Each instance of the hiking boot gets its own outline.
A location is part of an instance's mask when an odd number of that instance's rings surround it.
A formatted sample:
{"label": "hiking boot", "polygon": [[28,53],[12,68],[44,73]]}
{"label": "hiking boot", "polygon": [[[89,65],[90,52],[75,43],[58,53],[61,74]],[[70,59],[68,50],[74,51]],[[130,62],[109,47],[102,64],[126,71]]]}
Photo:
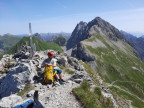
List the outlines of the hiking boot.
{"label": "hiking boot", "polygon": [[65,80],[61,79],[62,82],[67,82]]}
{"label": "hiking boot", "polygon": [[61,81],[59,81],[59,85],[60,83],[61,85],[65,83]]}

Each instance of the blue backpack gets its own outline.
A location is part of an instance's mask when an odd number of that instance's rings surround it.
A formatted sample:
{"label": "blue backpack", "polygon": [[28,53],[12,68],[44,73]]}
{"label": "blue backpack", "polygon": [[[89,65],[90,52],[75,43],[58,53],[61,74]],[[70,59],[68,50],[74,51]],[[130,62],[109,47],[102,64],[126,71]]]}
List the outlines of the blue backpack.
{"label": "blue backpack", "polygon": [[33,108],[33,107],[35,104],[36,103],[32,100],[28,100],[28,101],[21,105],[17,105],[17,106],[11,108]]}

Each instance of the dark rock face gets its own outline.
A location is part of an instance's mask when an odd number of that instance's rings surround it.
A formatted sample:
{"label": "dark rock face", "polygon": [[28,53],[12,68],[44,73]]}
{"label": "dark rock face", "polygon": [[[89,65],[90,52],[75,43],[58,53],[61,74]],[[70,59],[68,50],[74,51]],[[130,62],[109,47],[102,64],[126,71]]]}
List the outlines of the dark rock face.
{"label": "dark rock face", "polygon": [[89,52],[85,47],[84,49],[84,45],[80,43],[78,43],[74,49],[72,51],[71,57],[72,56],[82,60],[83,61],[94,61],[96,59],[95,56],[94,56],[87,52]]}
{"label": "dark rock face", "polygon": [[76,45],[77,44],[81,41],[82,41],[92,36],[92,34],[103,34],[107,36],[111,39],[115,41],[117,41],[117,39],[124,40],[125,40],[124,36],[122,35],[120,31],[109,23],[99,17],[96,17],[96,18],[89,22],[88,24],[84,22],[81,22],[78,24],[77,25],[72,33],[71,37],[70,38],[67,43],[68,44],[66,46],[68,51],[70,48],[74,48]]}
{"label": "dark rock face", "polygon": [[44,41],[43,37],[38,33],[33,34],[34,38],[35,36],[36,38],[41,40]]}
{"label": "dark rock face", "polygon": [[71,37],[70,38],[67,43],[66,48],[67,46],[67,50],[74,47],[76,44],[83,40],[87,38],[87,35],[84,34],[87,26],[87,23],[86,22],[82,22],[82,21],[78,24],[77,25],[72,33]]}

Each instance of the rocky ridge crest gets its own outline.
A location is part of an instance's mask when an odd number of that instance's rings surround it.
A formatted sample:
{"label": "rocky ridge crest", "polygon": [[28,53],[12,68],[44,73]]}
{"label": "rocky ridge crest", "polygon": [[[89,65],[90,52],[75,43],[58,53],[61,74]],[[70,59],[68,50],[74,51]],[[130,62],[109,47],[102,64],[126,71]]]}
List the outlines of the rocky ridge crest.
{"label": "rocky ridge crest", "polygon": [[[67,82],[63,85],[58,85],[54,87],[50,85],[43,85],[40,83],[42,80],[43,73],[43,69],[40,68],[42,62],[46,57],[47,59],[47,52],[52,50],[48,50],[46,51],[40,51],[36,52],[33,58],[29,58],[13,59],[13,55],[4,55],[1,61],[3,64],[3,66],[0,66],[1,70],[1,74],[0,81],[1,81],[0,88],[0,94],[1,98],[0,103],[0,107],[12,107],[23,103],[27,100],[32,98],[34,91],[34,90],[39,89],[40,99],[40,101],[44,106],[45,107],[49,106],[50,108],[55,107],[55,108],[62,107],[72,107],[76,108],[81,107],[79,103],[71,93],[73,88],[78,87],[83,80],[87,80],[92,83],[92,81],[88,74],[85,70],[83,66],[81,65],[77,59],[66,55],[67,54],[61,55],[57,55],[57,52],[53,51],[55,54],[55,58],[60,66],[69,67],[70,70],[74,72],[72,76],[65,73],[64,74],[64,78]],[[25,93],[25,96],[21,97],[16,94],[20,92],[25,89],[26,84],[28,84],[31,86],[31,90],[29,92]],[[6,74],[3,74],[5,69],[6,70],[7,70]],[[53,100],[48,100],[48,98],[52,99]],[[5,100],[6,101],[8,102],[6,104]],[[54,101],[55,99],[55,103],[53,103]],[[8,67],[6,66],[9,65]]]}
{"label": "rocky ridge crest", "polygon": [[104,35],[108,37],[112,40],[117,41],[118,39],[126,41],[123,35],[120,31],[108,22],[99,17],[97,17],[88,23],[82,21],[78,24],[77,25],[72,33],[72,34],[66,45],[67,49],[68,50],[75,47],[79,42],[89,38],[92,37],[93,34],[97,34]]}

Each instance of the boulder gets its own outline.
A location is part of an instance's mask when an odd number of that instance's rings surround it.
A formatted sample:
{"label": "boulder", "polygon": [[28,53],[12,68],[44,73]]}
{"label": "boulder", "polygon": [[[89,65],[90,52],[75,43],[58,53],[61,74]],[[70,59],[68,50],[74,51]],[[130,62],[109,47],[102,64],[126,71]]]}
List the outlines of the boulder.
{"label": "boulder", "polygon": [[65,56],[59,56],[61,57],[56,57],[58,63],[63,66],[67,66],[68,62],[67,61],[67,57]]}
{"label": "boulder", "polygon": [[0,108],[9,108],[13,106],[15,106],[16,103],[23,101],[21,97],[13,94],[13,95],[8,96],[10,97],[5,97],[0,100]]}
{"label": "boulder", "polygon": [[92,80],[86,71],[77,71],[72,75],[73,76],[69,79],[74,81],[78,83],[79,83],[84,80],[91,81],[92,81]]}
{"label": "boulder", "polygon": [[14,94],[24,89],[26,83],[33,83],[33,78],[36,74],[36,71],[34,66],[32,62],[30,60],[30,63],[22,63],[18,64],[14,67],[10,69],[9,70],[6,76],[2,82],[0,88],[0,94],[1,98],[8,96],[12,94]]}
{"label": "boulder", "polygon": [[82,66],[77,59],[73,57],[68,57],[68,63],[77,70],[82,71],[84,70],[83,64]]}
{"label": "boulder", "polygon": [[91,54],[87,48],[85,48],[84,44],[80,42],[81,43],[79,43],[74,47],[72,51],[71,56],[76,58],[85,62],[86,60],[87,62],[96,60],[95,56]]}
{"label": "boulder", "polygon": [[4,66],[1,60],[0,63],[0,72],[3,72],[4,70]]}

